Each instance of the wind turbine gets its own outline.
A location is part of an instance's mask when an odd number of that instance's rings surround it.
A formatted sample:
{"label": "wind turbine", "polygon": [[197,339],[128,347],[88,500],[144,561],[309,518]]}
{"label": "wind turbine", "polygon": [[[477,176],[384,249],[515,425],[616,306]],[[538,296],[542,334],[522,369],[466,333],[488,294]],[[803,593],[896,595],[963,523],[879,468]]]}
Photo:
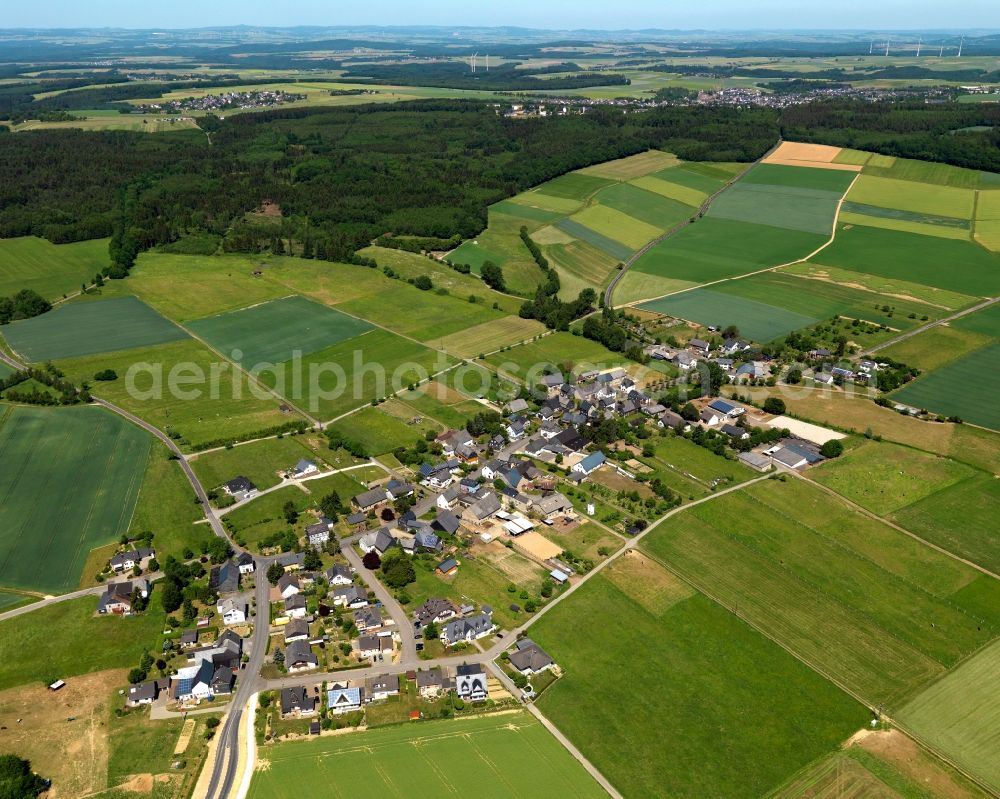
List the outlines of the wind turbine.
{"label": "wind turbine", "polygon": [[961,58],[963,46],[964,44],[964,36],[962,36],[960,42],[957,55],[958,58]]}
{"label": "wind turbine", "polygon": [[885,56],[888,57],[889,53],[890,41],[888,37],[887,38],[885,50]]}
{"label": "wind turbine", "polygon": [[919,58],[920,56],[922,40],[922,37],[918,39],[916,54],[916,57]]}

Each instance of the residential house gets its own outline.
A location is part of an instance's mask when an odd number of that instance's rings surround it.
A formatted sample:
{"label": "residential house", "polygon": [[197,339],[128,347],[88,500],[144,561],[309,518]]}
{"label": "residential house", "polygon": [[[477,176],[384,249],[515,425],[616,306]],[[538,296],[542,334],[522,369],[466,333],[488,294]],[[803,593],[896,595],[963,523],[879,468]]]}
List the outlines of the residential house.
{"label": "residential house", "polygon": [[447,468],[440,468],[427,475],[424,482],[427,486],[435,490],[442,490],[451,485],[454,481],[454,477]]}
{"label": "residential house", "polygon": [[413,484],[393,479],[386,484],[386,493],[389,500],[394,501],[414,495],[415,487]]}
{"label": "residential house", "polygon": [[239,591],[240,583],[240,573],[239,568],[234,560],[229,559],[217,566],[213,566],[210,573],[209,582],[209,587],[219,594],[235,593]]}
{"label": "residential house", "polygon": [[704,340],[693,338],[688,343],[689,348],[697,352],[702,355],[707,355],[711,350],[711,344]]}
{"label": "residential house", "polygon": [[524,417],[515,414],[507,419],[505,423],[504,429],[509,439],[513,441],[522,438],[525,434],[527,425],[527,421]]}
{"label": "residential house", "polygon": [[442,598],[430,598],[413,613],[417,626],[421,627],[431,623],[439,624],[457,616],[459,609],[449,600]]}
{"label": "residential house", "polygon": [[367,517],[365,513],[359,511],[351,514],[347,515],[345,521],[352,529],[357,530],[363,527],[366,523]]}
{"label": "residential house", "polygon": [[661,427],[668,427],[682,433],[690,430],[690,424],[677,413],[671,410],[666,410],[659,416],[658,425]]}
{"label": "residential house", "polygon": [[452,484],[440,494],[438,496],[435,501],[436,506],[441,510],[449,510],[455,505],[459,497],[464,491],[460,484]]}
{"label": "residential house", "polygon": [[255,571],[255,563],[252,555],[245,551],[239,554],[236,559],[237,568],[241,576],[251,574]]}
{"label": "residential house", "polygon": [[682,370],[686,371],[691,369],[696,363],[696,359],[689,353],[685,351],[679,351],[673,359],[676,365]]}
{"label": "residential house", "polygon": [[295,594],[283,601],[283,609],[284,615],[292,619],[305,617],[307,613],[307,603],[304,596],[300,594]]}
{"label": "residential house", "polygon": [[454,558],[448,558],[437,565],[436,571],[442,575],[447,576],[451,576],[457,572],[459,564]]}
{"label": "residential house", "polygon": [[572,428],[567,428],[553,439],[571,452],[577,452],[582,450],[587,446],[587,442],[579,432]]}
{"label": "residential house", "polygon": [[356,645],[359,658],[367,658],[374,659],[380,657],[391,656],[393,649],[393,642],[391,636],[383,636],[366,634],[358,637]]}
{"label": "residential house", "polygon": [[441,545],[439,537],[431,531],[429,528],[417,531],[414,538],[415,543],[417,548],[428,551],[435,552],[441,550]]}
{"label": "residential house", "polygon": [[126,704],[131,707],[137,707],[143,705],[149,705],[158,699],[160,692],[170,684],[167,680],[151,680],[135,685],[129,686],[126,700]]}
{"label": "residential house", "polygon": [[447,646],[452,646],[461,642],[469,642],[483,638],[489,635],[495,630],[496,626],[493,621],[491,609],[484,607],[482,612],[476,615],[451,621],[443,626],[441,632],[441,641]]}
{"label": "residential house", "polygon": [[699,418],[701,422],[709,426],[714,426],[719,424],[725,417],[708,407],[706,407],[700,413]]}
{"label": "residential house", "polygon": [[289,672],[297,672],[312,669],[318,667],[318,660],[307,641],[294,641],[286,648],[284,664]]}
{"label": "residential house", "polygon": [[599,451],[589,455],[579,462],[571,467],[571,471],[588,476],[601,466],[606,462],[606,457],[603,452]]}
{"label": "residential house", "polygon": [[238,602],[230,597],[219,601],[217,605],[217,612],[226,626],[231,625],[242,624],[246,622],[248,610],[246,602]]}
{"label": "residential house", "polygon": [[131,571],[135,568],[139,568],[143,569],[148,565],[149,561],[155,557],[155,551],[150,548],[138,548],[119,553],[113,556],[110,560],[110,567],[112,571],[119,573],[127,571]]}
{"label": "residential house", "polygon": [[389,532],[388,527],[383,527],[375,531],[370,532],[362,536],[358,541],[358,545],[364,553],[375,552],[381,557],[391,548],[397,545],[397,541]]}
{"label": "residential house", "polygon": [[744,428],[731,424],[724,424],[720,429],[721,432],[727,435],[734,440],[745,440],[750,438],[750,433]]}
{"label": "residential house", "polygon": [[498,498],[493,492],[487,492],[472,505],[465,510],[462,515],[463,520],[473,523],[480,523],[484,522],[494,515],[502,507]]}
{"label": "residential house", "polygon": [[562,385],[565,381],[561,372],[555,372],[557,373],[544,375],[540,378],[539,383],[546,390],[547,394],[551,397],[559,393]]}
{"label": "residential house", "polygon": [[257,495],[258,491],[256,485],[245,476],[239,476],[223,483],[223,488],[226,493],[234,497],[238,501],[251,498]]}
{"label": "residential house", "polygon": [[349,567],[341,564],[334,564],[325,571],[324,574],[330,586],[344,586],[353,584],[353,573]]}
{"label": "residential house", "polygon": [[460,527],[460,520],[454,513],[449,510],[440,510],[437,514],[432,526],[440,531],[450,535],[454,535]]}
{"label": "residential house", "polygon": [[353,618],[354,624],[361,633],[366,633],[381,630],[384,624],[384,620],[380,608],[373,606],[367,606],[353,611]]}
{"label": "residential house", "polygon": [[304,566],[305,556],[305,552],[290,552],[281,554],[276,558],[276,562],[280,565],[287,571],[301,570]]}
{"label": "residential house", "polygon": [[300,479],[306,476],[319,473],[319,469],[315,463],[306,459],[301,459],[290,471],[290,476],[296,479]]}
{"label": "residential house", "polygon": [[98,601],[97,610],[98,614],[130,615],[133,611],[135,596],[145,600],[149,595],[149,584],[147,580],[141,578],[134,580],[107,584]]}
{"label": "residential house", "polygon": [[367,592],[359,586],[351,585],[350,586],[339,588],[334,591],[332,597],[335,606],[353,609],[364,607],[368,604],[368,599]]}
{"label": "residential house", "polygon": [[331,530],[334,524],[324,516],[320,521],[307,526],[305,530],[305,536],[309,546],[317,549],[322,547],[330,540]]}
{"label": "residential house", "polygon": [[315,715],[316,711],[316,701],[309,693],[307,688],[303,686],[297,686],[282,689],[280,693],[280,711],[283,718],[293,717],[297,718]]}
{"label": "residential house", "polygon": [[359,494],[352,498],[352,503],[361,511],[366,513],[374,510],[386,503],[388,499],[385,488],[374,488]]}
{"label": "residential house", "polygon": [[359,687],[346,687],[336,686],[328,689],[327,694],[327,706],[330,712],[337,714],[342,714],[361,710],[364,699],[364,689]]}
{"label": "residential house", "polygon": [[539,499],[535,499],[533,503],[534,509],[538,511],[546,521],[551,521],[560,516],[568,515],[572,516],[574,512],[572,504],[564,495],[558,492],[554,492]]}
{"label": "residential house", "polygon": [[456,692],[463,700],[476,702],[483,701],[488,698],[488,692],[487,677],[483,668],[480,664],[463,664],[456,667],[455,686]]}
{"label": "residential house", "polygon": [[274,588],[283,601],[297,594],[301,593],[301,584],[297,573],[287,572],[281,576]]}
{"label": "residential house", "polygon": [[483,478],[489,482],[505,475],[509,468],[509,464],[500,460],[492,459],[484,464],[481,469],[481,473]]}
{"label": "residential house", "polygon": [[522,674],[526,676],[550,669],[554,666],[554,662],[548,654],[536,643],[530,639],[525,638],[516,642],[516,650],[509,655],[509,664]]}
{"label": "residential house", "polygon": [[181,649],[189,649],[198,645],[199,631],[196,629],[183,631],[178,639],[178,643]]}
{"label": "residential house", "polygon": [[387,699],[391,696],[399,696],[399,677],[395,674],[383,674],[369,680],[367,687],[366,695],[369,702],[374,701],[382,701]]}
{"label": "residential house", "polygon": [[518,398],[508,402],[506,408],[509,413],[522,413],[528,410],[529,407],[527,402],[523,398]]}
{"label": "residential house", "polygon": [[310,636],[309,625],[304,619],[292,619],[283,628],[284,641],[286,645],[299,641],[308,641]]}
{"label": "residential house", "polygon": [[728,355],[733,355],[750,349],[750,345],[746,342],[738,339],[725,339],[721,347],[722,352]]}
{"label": "residential house", "polygon": [[429,699],[434,698],[440,695],[444,692],[446,683],[445,679],[440,668],[434,668],[416,672],[416,684],[418,692],[422,698]]}

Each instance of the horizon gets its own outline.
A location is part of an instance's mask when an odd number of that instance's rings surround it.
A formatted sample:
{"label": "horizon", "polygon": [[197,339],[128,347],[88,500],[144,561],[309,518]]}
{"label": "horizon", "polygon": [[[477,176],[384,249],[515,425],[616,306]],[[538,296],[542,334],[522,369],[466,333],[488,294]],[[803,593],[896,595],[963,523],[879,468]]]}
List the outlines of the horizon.
{"label": "horizon", "polygon": [[[804,8],[791,0],[758,0],[750,4],[726,0],[707,8],[673,8],[653,0],[638,0],[625,10],[592,0],[581,0],[568,8],[562,3],[539,4],[525,0],[512,0],[501,9],[471,9],[456,0],[442,0],[417,8],[400,0],[383,1],[367,8],[337,9],[316,0],[301,0],[292,8],[255,1],[219,0],[209,7],[191,0],[178,0],[168,9],[138,6],[124,0],[105,0],[82,7],[71,0],[41,0],[31,5],[6,10],[3,30],[61,30],[84,29],[140,30],[185,30],[243,26],[263,28],[329,27],[520,28],[528,30],[592,30],[606,32],[630,32],[652,30],[688,32],[812,31],[817,32],[916,31],[1000,30],[1000,12],[990,0],[971,0],[946,5],[925,0],[890,0],[875,7],[861,0],[847,0],[835,8]],[[769,19],[786,20],[793,18],[798,22],[789,28],[761,25]],[[897,28],[898,20],[919,18],[926,23],[918,27]],[[864,21],[856,27],[844,28],[844,19]],[[570,28],[561,23],[568,15],[578,22]],[[376,19],[393,20],[394,26],[379,25]]]}

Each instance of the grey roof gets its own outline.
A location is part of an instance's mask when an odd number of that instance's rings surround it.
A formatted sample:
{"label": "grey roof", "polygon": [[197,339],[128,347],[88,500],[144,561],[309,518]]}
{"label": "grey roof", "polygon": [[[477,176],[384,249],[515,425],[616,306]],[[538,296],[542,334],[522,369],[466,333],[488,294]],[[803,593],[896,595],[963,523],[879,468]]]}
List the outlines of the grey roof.
{"label": "grey roof", "polygon": [[110,563],[113,567],[117,565],[122,565],[127,562],[131,561],[137,563],[147,558],[151,558],[155,554],[153,549],[149,548],[138,548],[119,553],[115,555],[110,559]]}
{"label": "grey roof", "polygon": [[399,692],[399,678],[397,674],[385,674],[372,678],[370,685],[370,692]]}
{"label": "grey roof", "polygon": [[308,639],[309,635],[309,624],[303,619],[293,619],[283,627],[284,639],[286,643],[297,638],[304,639]]}
{"label": "grey roof", "polygon": [[294,610],[307,607],[305,597],[300,594],[295,594],[284,600],[284,609],[287,611]]}
{"label": "grey roof", "polygon": [[364,629],[383,626],[383,617],[379,608],[372,606],[368,606],[354,610],[353,615],[355,625],[360,629]]}
{"label": "grey roof", "polygon": [[353,499],[354,503],[360,508],[364,509],[378,504],[387,500],[386,492],[384,488],[375,488],[357,495]]}
{"label": "grey roof", "polygon": [[367,602],[368,597],[367,592],[357,585],[351,585],[336,589],[332,595],[336,598],[343,598],[346,604],[350,604],[354,602],[363,600]]}
{"label": "grey roof", "polygon": [[328,580],[329,581],[337,577],[345,578],[349,580],[353,579],[352,573],[349,567],[341,564],[334,564],[326,570],[325,574]]}
{"label": "grey roof", "polygon": [[457,614],[458,608],[449,600],[442,598],[430,598],[421,605],[414,613],[416,620],[422,624],[426,624],[438,618],[449,617]]}
{"label": "grey roof", "polygon": [[246,492],[256,489],[256,485],[245,476],[238,476],[224,483],[225,488],[232,493]]}
{"label": "grey roof", "polygon": [[143,701],[154,701],[158,696],[159,692],[164,686],[164,681],[153,680],[130,686],[128,690],[128,697],[129,701],[135,703]]}
{"label": "grey roof", "polygon": [[477,519],[481,521],[496,513],[501,507],[498,497],[494,493],[490,492],[475,503],[469,509]]}
{"label": "grey roof", "polygon": [[510,654],[509,661],[519,671],[529,670],[535,672],[554,664],[552,658],[534,642],[527,639],[518,643],[517,651]]}
{"label": "grey roof", "polygon": [[427,688],[443,687],[444,683],[444,679],[440,668],[435,668],[424,671],[418,671],[416,675],[416,684],[418,689]]}
{"label": "grey roof", "polygon": [[524,399],[518,398],[508,403],[507,407],[510,412],[515,413],[524,411],[528,409],[528,403]]}
{"label": "grey roof", "polygon": [[305,557],[305,553],[297,552],[289,552],[281,555],[276,558],[276,562],[284,567],[297,566],[301,568],[304,564]]}
{"label": "grey roof", "polygon": [[441,634],[442,638],[450,642],[465,640],[470,637],[478,637],[485,634],[493,628],[492,613],[483,612],[474,616],[454,620],[444,625]]}
{"label": "grey roof", "polygon": [[457,516],[449,510],[441,510],[437,515],[434,524],[443,531],[450,534],[454,534],[460,527],[460,522]]}
{"label": "grey roof", "polygon": [[296,686],[282,689],[280,695],[280,706],[282,714],[287,714],[297,710],[302,711],[312,711],[315,706],[314,700],[309,695],[306,686]]}
{"label": "grey roof", "polygon": [[209,583],[210,587],[219,593],[233,593],[239,590],[240,574],[236,562],[230,559],[218,566],[213,567],[211,571]]}
{"label": "grey roof", "polygon": [[285,653],[285,664],[292,665],[298,663],[308,663],[314,665],[318,664],[317,658],[306,641],[296,641],[289,644]]}

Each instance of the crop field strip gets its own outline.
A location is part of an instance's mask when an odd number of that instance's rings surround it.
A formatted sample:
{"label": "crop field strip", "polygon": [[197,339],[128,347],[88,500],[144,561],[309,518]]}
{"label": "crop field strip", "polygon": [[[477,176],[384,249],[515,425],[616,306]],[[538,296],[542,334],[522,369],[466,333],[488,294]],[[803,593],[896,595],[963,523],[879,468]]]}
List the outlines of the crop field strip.
{"label": "crop field strip", "polygon": [[57,593],[75,589],[80,579],[80,570],[91,549],[114,541],[127,530],[136,502],[150,447],[148,434],[100,408],[61,409],[16,407],[0,428],[0,458],[5,466],[0,474],[0,585]]}
{"label": "crop field strip", "polygon": [[[642,547],[825,673],[872,703],[885,702],[891,709],[995,636],[1000,624],[995,608],[986,620],[977,616],[982,607],[972,603],[963,607],[964,589],[976,581],[990,579],[908,538],[904,543],[895,531],[796,481],[790,485],[768,482],[677,515],[647,538]],[[857,596],[866,596],[865,606],[857,606]],[[740,519],[739,531],[732,529],[732,519]]]}
{"label": "crop field strip", "polygon": [[186,339],[186,332],[131,295],[118,298],[91,302],[72,303],[58,307],[43,315],[9,324],[3,328],[3,335],[13,350],[29,362],[72,358],[134,349]]}
{"label": "crop field strip", "polygon": [[543,798],[558,795],[599,798],[606,793],[538,721],[524,712],[514,715],[424,722],[417,725],[384,727],[348,736],[324,738],[317,741],[283,743],[266,750],[267,768],[256,771],[248,795],[252,799],[269,799],[286,795],[286,787],[294,782],[297,795],[307,798],[324,796],[346,797],[370,792],[374,783],[382,793],[397,795],[474,795],[495,799],[508,796]]}
{"label": "crop field strip", "polygon": [[976,201],[976,213],[974,225],[974,237],[977,242],[988,249],[995,252],[1000,251],[1000,189],[978,191]]}

